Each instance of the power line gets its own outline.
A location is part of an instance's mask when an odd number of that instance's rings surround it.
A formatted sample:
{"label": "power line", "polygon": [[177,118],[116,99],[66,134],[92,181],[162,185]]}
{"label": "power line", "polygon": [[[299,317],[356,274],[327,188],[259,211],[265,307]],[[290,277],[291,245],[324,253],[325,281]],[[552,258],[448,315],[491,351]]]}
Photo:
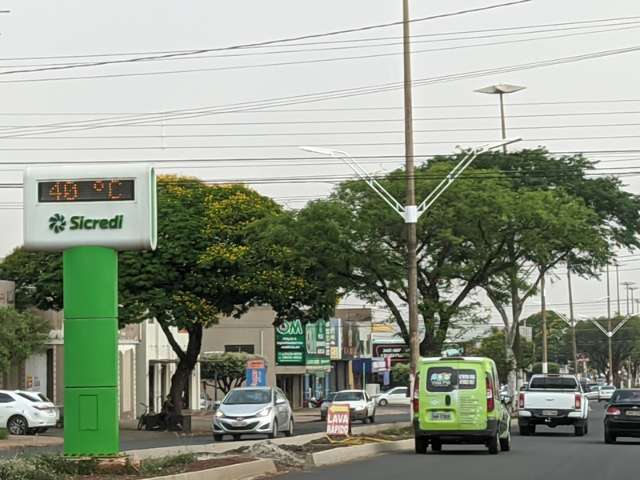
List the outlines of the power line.
{"label": "power line", "polygon": [[[202,54],[210,52],[258,47],[282,43],[355,33],[389,27],[402,25],[403,21],[391,22],[332,31],[264,41],[223,47],[200,49],[184,52],[179,52],[145,56],[126,59],[104,60],[79,64],[16,70],[0,72],[0,75],[7,75],[23,73],[31,73],[44,71],[63,70],[120,64],[143,62],[163,58],[171,58]],[[530,2],[532,0],[516,0],[510,2],[485,6],[413,19],[409,22],[414,23],[466,14],[486,11]]]}

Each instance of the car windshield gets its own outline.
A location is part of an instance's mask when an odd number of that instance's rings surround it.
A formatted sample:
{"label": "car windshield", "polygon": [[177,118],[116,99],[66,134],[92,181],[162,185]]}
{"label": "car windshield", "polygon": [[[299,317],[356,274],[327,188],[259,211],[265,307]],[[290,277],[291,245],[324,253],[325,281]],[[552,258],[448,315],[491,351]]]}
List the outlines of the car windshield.
{"label": "car windshield", "polygon": [[362,392],[338,392],[335,396],[334,401],[361,401],[364,399],[363,394]]}
{"label": "car windshield", "polygon": [[640,390],[621,390],[614,393],[612,397],[612,403],[640,403]]}
{"label": "car windshield", "polygon": [[271,402],[271,391],[264,389],[238,389],[230,392],[224,400],[222,404],[229,405],[256,404],[265,404]]}
{"label": "car windshield", "polygon": [[332,401],[334,400],[336,396],[336,392],[332,392],[327,395],[327,401]]}
{"label": "car windshield", "polygon": [[575,378],[565,377],[537,377],[531,380],[530,389],[547,389],[570,390],[577,390],[577,384]]}

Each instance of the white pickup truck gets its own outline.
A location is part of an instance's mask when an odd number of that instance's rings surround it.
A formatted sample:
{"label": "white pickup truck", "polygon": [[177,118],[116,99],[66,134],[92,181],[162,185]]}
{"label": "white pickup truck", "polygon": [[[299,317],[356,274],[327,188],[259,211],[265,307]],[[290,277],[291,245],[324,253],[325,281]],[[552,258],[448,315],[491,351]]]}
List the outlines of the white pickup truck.
{"label": "white pickup truck", "polygon": [[588,433],[588,415],[589,411],[588,400],[575,376],[565,375],[534,375],[524,390],[519,393],[518,406],[518,418],[520,435],[535,435],[536,425],[544,425],[553,428],[559,425],[574,425],[575,436],[582,436]]}

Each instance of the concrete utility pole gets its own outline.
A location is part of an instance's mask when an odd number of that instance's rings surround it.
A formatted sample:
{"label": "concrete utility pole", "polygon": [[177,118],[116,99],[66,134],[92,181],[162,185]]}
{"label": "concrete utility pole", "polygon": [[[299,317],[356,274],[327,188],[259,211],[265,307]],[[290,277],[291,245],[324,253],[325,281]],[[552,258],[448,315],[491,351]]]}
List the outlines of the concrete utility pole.
{"label": "concrete utility pole", "polygon": [[415,195],[415,179],[414,156],[412,101],[411,53],[410,46],[410,23],[409,0],[403,0],[403,51],[404,73],[404,104],[405,150],[406,190],[405,213],[405,220],[407,243],[407,262],[408,284],[407,300],[409,312],[410,360],[411,382],[412,386],[420,357],[418,331],[417,290],[417,258],[416,254],[417,244],[416,225],[418,216]]}
{"label": "concrete utility pole", "polygon": [[630,282],[626,281],[628,282],[622,282],[622,284],[625,288],[626,300],[626,312],[627,318],[630,314],[629,292],[631,286],[634,285],[634,282]]}
{"label": "concrete utility pole", "polygon": [[571,274],[570,265],[571,264],[567,263],[567,274],[568,286],[569,298],[570,324],[572,332],[572,354],[573,358],[574,374],[578,376],[577,354],[576,331],[576,323],[574,317],[573,300],[571,278]]}
{"label": "concrete utility pole", "polygon": [[620,316],[621,314],[620,301],[620,289],[619,268],[619,264],[616,259],[615,265],[616,269],[616,280],[617,300],[617,311],[616,316]]}
{"label": "concrete utility pole", "polygon": [[637,288],[639,287],[631,287],[627,290],[629,290],[631,294],[630,299],[630,310],[632,316],[635,313],[634,308],[634,291],[639,289]]}
{"label": "concrete utility pole", "polygon": [[543,340],[543,348],[542,371],[543,374],[548,374],[548,360],[547,337],[546,312],[545,287],[545,274],[543,273],[541,277],[541,316]]}
{"label": "concrete utility pole", "polygon": [[[608,332],[611,332],[612,328],[611,311],[610,283],[609,278],[609,266],[607,263],[607,306]],[[612,340],[611,336],[607,333],[608,341],[608,362],[609,366],[608,379],[608,383],[611,384],[612,382]],[[618,294],[617,297],[618,315],[619,317],[619,310],[620,306],[619,301],[619,284],[618,267],[616,262],[616,274]]]}

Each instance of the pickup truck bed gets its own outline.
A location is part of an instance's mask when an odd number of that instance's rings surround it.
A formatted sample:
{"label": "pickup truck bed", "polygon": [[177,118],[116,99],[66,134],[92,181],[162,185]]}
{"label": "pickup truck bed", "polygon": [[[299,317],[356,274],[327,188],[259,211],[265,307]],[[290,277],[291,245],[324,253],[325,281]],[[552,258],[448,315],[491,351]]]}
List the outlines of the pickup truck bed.
{"label": "pickup truck bed", "polygon": [[519,405],[518,414],[520,431],[521,435],[529,435],[535,433],[536,425],[543,425],[554,428],[560,425],[573,425],[577,436],[582,436],[588,432],[588,400],[584,395],[576,378],[572,376],[551,376],[535,375],[531,380],[527,389],[519,394]]}

